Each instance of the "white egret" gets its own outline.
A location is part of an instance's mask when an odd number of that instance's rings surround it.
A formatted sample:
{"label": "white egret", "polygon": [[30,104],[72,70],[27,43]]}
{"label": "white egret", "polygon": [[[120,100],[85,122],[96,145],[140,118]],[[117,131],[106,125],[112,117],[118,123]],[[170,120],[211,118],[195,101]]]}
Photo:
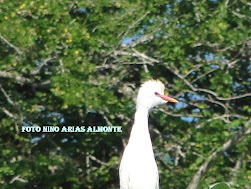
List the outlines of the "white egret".
{"label": "white egret", "polygon": [[136,110],[134,124],[132,128],[131,133],[128,144],[125,149],[121,162],[119,171],[120,181],[120,189],[159,189],[159,178],[157,165],[155,161],[150,135],[148,127],[148,118],[149,110],[155,106],[169,102],[179,102],[173,98],[164,95],[164,84],[158,80],[151,80],[144,83],[139,90],[136,103]]}

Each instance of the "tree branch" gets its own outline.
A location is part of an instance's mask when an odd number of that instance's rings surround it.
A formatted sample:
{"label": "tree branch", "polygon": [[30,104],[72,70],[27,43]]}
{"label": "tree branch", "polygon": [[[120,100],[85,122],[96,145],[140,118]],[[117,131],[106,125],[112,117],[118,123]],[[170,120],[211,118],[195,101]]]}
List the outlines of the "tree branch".
{"label": "tree branch", "polygon": [[167,68],[169,70],[173,73],[178,77],[183,80],[186,84],[188,86],[193,90],[191,91],[197,92],[198,92],[198,91],[207,93],[213,96],[217,99],[223,101],[233,100],[242,98],[246,97],[251,96],[251,93],[246,93],[242,95],[234,96],[225,98],[223,97],[219,97],[218,94],[213,91],[209,90],[210,89],[201,88],[197,88],[192,85],[192,83],[191,83],[186,79],[184,78],[186,77],[181,74],[180,74],[178,69],[177,68],[173,66],[173,69]]}
{"label": "tree branch", "polygon": [[10,182],[10,184],[15,183],[13,182],[17,181],[25,183],[28,182],[28,181],[22,178],[21,179],[21,175],[16,175],[18,176],[13,177]]}
{"label": "tree branch", "polygon": [[246,93],[246,94],[235,96],[225,98],[221,97],[215,97],[219,100],[225,101],[238,99],[246,97],[251,96],[251,93]]}
{"label": "tree branch", "polygon": [[165,112],[164,113],[173,117],[203,117],[203,115],[197,114],[177,114],[169,112],[162,108],[157,109],[161,111],[161,112]]}
{"label": "tree branch", "polygon": [[18,120],[18,117],[6,109],[4,108],[2,108],[3,112],[8,116],[11,118],[15,119],[13,120]]}
{"label": "tree branch", "polygon": [[10,97],[4,89],[0,83],[0,89],[6,98],[9,103],[14,106],[15,106],[15,104],[11,99]]}
{"label": "tree branch", "polygon": [[[227,114],[222,114],[224,115],[214,117],[210,119],[206,120],[206,122],[210,122],[214,120],[220,119],[224,121],[225,123],[229,123],[229,120],[225,119],[228,118],[232,117],[239,118],[244,118],[240,115],[236,114],[231,115],[233,114],[228,115],[230,114],[225,115]],[[202,124],[196,125],[195,128],[197,129],[201,128],[201,127],[203,123]]]}
{"label": "tree branch", "polygon": [[0,34],[0,39],[2,39],[6,44],[12,48],[13,48],[20,56],[23,52],[19,50],[16,46],[11,43],[5,38]]}
{"label": "tree branch", "polygon": [[238,176],[239,171],[243,163],[243,161],[245,157],[247,154],[246,150],[244,153],[243,151],[240,157],[239,157],[236,163],[234,168],[233,169],[232,176],[233,174],[232,180],[230,182],[231,185],[235,184],[236,180]]}
{"label": "tree branch", "polygon": [[14,72],[10,73],[11,72],[0,71],[0,77],[12,79],[17,80],[15,81],[25,84],[29,84],[33,82],[29,79],[21,76]]}
{"label": "tree branch", "polygon": [[148,10],[146,13],[137,20],[132,23],[128,28],[126,32],[124,34],[122,38],[122,42],[125,38],[126,36],[127,38],[127,35],[132,28],[134,28],[134,26],[142,20],[143,20],[146,15],[150,13],[149,12]]}
{"label": "tree branch", "polygon": [[212,153],[207,159],[200,167],[196,174],[194,176],[192,180],[188,186],[187,189],[196,189],[200,180],[207,172],[212,165],[216,158],[217,159],[220,155],[221,157],[222,153],[226,151],[230,148],[234,146],[243,139],[245,135],[249,134],[251,131],[250,127],[249,126],[251,122],[251,117],[246,123],[243,129],[238,132],[231,137],[227,142],[225,142],[219,150]]}
{"label": "tree branch", "polygon": [[145,43],[144,42],[152,40],[154,37],[154,35],[159,29],[163,23],[159,23],[161,24],[154,30],[149,34],[147,35],[145,35],[141,37],[135,41],[134,41],[127,45],[125,46],[124,44],[122,50],[129,48],[135,47],[136,46],[141,43]]}
{"label": "tree branch", "polygon": [[220,68],[215,68],[211,70],[210,70],[207,72],[206,72],[203,74],[199,76],[190,83],[194,83],[201,78],[204,77],[209,74],[213,72],[218,69]]}
{"label": "tree branch", "polygon": [[37,67],[33,70],[31,71],[31,75],[35,75],[39,73],[41,70],[43,66],[44,66],[53,59],[56,57],[50,57],[48,58],[47,58]]}
{"label": "tree branch", "polygon": [[108,166],[106,165],[108,164],[98,159],[94,156],[89,154],[88,157],[94,161],[102,165]]}
{"label": "tree branch", "polygon": [[159,63],[159,60],[152,58],[142,53],[141,53],[135,49],[131,49],[135,52],[129,52],[117,50],[116,50],[111,53],[115,55],[115,56],[119,55],[126,56],[131,56],[136,57],[142,60],[145,64],[149,64],[152,65],[152,63]]}

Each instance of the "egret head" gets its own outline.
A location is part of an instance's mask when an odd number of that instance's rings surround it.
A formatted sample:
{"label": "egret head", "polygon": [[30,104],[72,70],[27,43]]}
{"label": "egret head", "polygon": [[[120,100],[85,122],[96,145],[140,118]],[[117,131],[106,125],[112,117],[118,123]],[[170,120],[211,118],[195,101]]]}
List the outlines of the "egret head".
{"label": "egret head", "polygon": [[165,87],[163,83],[161,81],[157,80],[149,80],[142,84],[139,90],[137,98],[137,109],[139,106],[143,106],[148,108],[149,109],[150,109],[155,106],[169,102],[177,103],[178,101],[175,99],[168,96],[164,94]]}

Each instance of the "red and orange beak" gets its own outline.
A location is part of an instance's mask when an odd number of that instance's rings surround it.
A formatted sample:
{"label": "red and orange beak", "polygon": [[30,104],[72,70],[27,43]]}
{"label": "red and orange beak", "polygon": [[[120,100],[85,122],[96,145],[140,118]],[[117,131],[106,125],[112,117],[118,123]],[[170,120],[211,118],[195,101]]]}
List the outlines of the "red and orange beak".
{"label": "red and orange beak", "polygon": [[162,95],[158,93],[155,93],[155,95],[159,97],[168,102],[170,102],[177,103],[178,101],[177,100],[173,98],[168,96],[169,95]]}

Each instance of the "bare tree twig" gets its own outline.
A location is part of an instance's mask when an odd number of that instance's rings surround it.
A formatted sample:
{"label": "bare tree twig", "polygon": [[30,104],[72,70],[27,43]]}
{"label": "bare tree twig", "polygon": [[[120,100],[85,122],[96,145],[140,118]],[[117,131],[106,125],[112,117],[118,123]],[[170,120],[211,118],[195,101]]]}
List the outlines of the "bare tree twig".
{"label": "bare tree twig", "polygon": [[[196,70],[197,70],[204,65],[200,64],[199,65],[195,65],[195,68],[191,69],[188,73],[185,73],[187,74],[183,76],[186,77]],[[193,83],[193,82],[192,81],[192,83]]]}
{"label": "bare tree twig", "polygon": [[43,66],[44,66],[49,62],[55,58],[56,57],[51,57],[47,58],[37,67],[32,71],[31,70],[31,75],[35,75],[39,73],[41,70]]}
{"label": "bare tree twig", "polygon": [[[8,110],[6,108],[2,108],[3,112],[8,116],[11,118],[12,118],[18,122],[15,122],[15,128],[17,133],[19,133],[19,132],[18,124],[16,123],[23,123],[23,119],[22,114],[21,112],[21,117],[20,115],[19,117],[17,113],[16,115],[12,113]],[[12,100],[5,90],[0,83],[0,89],[6,98],[9,103],[14,107],[15,107],[18,112],[20,112],[20,109],[17,104],[13,101]]]}
{"label": "bare tree twig", "polygon": [[[243,118],[243,116],[236,114],[231,115],[233,114],[226,114],[228,115],[225,114],[223,115],[214,117],[210,119],[206,120],[206,122],[210,122],[214,120],[220,119],[224,121],[225,123],[229,123],[230,122],[226,119],[225,118],[235,117],[236,118]],[[200,128],[202,124],[200,124],[198,125],[195,126],[196,129]]]}
{"label": "bare tree twig", "polygon": [[20,48],[18,48],[14,45],[11,43],[5,38],[0,34],[0,39],[2,39],[6,44],[12,48],[13,48],[20,56],[23,52],[18,49]]}
{"label": "bare tree twig", "polygon": [[197,88],[192,85],[192,83],[191,83],[181,74],[179,72],[177,68],[173,66],[174,68],[173,70],[169,68],[166,68],[169,70],[185,82],[187,86],[188,86],[195,92],[199,91],[204,92],[210,94],[216,98],[217,99],[223,101],[233,100],[242,98],[246,97],[251,96],[251,93],[246,93],[242,95],[234,96],[225,98],[223,97],[219,97],[218,94],[213,91],[209,90],[210,89],[201,88]]}
{"label": "bare tree twig", "polygon": [[19,181],[24,183],[28,182],[28,181],[22,178],[21,179],[21,175],[16,175],[18,176],[13,177],[10,182],[10,184],[14,183],[15,181]]}
{"label": "bare tree twig", "polygon": [[46,138],[50,141],[52,145],[54,145],[55,148],[56,146],[56,150],[60,151],[62,149],[55,141],[51,139],[51,137],[47,135],[47,137]]}
{"label": "bare tree twig", "polygon": [[154,33],[156,33],[159,29],[163,23],[164,22],[160,23],[160,25],[156,27],[157,28],[150,33],[151,34],[145,35],[141,37],[135,41],[125,46],[124,45],[122,49],[126,49],[131,47],[135,47],[137,45],[141,43],[145,43],[144,42],[152,40],[154,37]]}
{"label": "bare tree twig", "polygon": [[124,65],[145,65],[147,63],[145,62],[123,62]]}
{"label": "bare tree twig", "polygon": [[240,61],[240,59],[236,59],[227,63],[229,68],[235,67],[234,66],[235,64]]}
{"label": "bare tree twig", "polygon": [[[248,40],[250,40],[250,37],[247,37],[247,38],[241,41],[236,44],[233,44],[222,49],[218,48],[220,47],[220,44],[218,43],[211,43],[207,41],[206,42],[204,41],[199,42],[193,46],[195,47],[204,45],[212,48],[217,49],[214,51],[219,52],[223,52],[228,50],[232,48],[238,46],[236,45],[241,45],[247,43]],[[237,13],[238,15],[235,14],[237,17],[240,16],[239,19],[242,15],[238,13]]]}
{"label": "bare tree twig", "polygon": [[235,96],[225,98],[221,97],[215,97],[219,100],[225,101],[238,99],[246,97],[251,96],[251,93],[244,93],[246,94]]}
{"label": "bare tree twig", "polygon": [[31,83],[33,82],[29,79],[21,76],[14,72],[10,73],[11,72],[0,71],[0,77],[13,79],[21,83],[26,84]]}
{"label": "bare tree twig", "polygon": [[243,18],[247,17],[250,18],[246,15],[245,15],[238,13],[234,11],[232,11],[233,14],[239,18],[243,19]]}
{"label": "bare tree twig", "polygon": [[128,27],[127,31],[123,34],[122,41],[123,41],[126,36],[127,38],[127,34],[131,31],[130,30],[135,27],[135,25],[145,18],[146,15],[150,13],[149,12],[148,10],[145,14],[135,21]]}
{"label": "bare tree twig", "polygon": [[238,176],[238,172],[240,169],[244,159],[247,154],[247,152],[242,152],[241,156],[239,157],[236,163],[234,168],[233,169],[232,176],[233,174],[232,181],[231,179],[230,184],[234,184],[235,183]]}
{"label": "bare tree twig", "polygon": [[93,160],[102,165],[108,166],[106,165],[108,164],[98,159],[94,156],[89,154],[89,156],[88,154],[89,158]]}
{"label": "bare tree twig", "polygon": [[198,80],[203,77],[204,77],[209,74],[213,72],[218,69],[220,68],[215,68],[211,70],[210,70],[207,72],[206,72],[195,79],[190,83],[192,83],[196,82]]}
{"label": "bare tree twig", "polygon": [[174,165],[177,166],[178,164],[178,162],[180,158],[181,157],[185,158],[185,154],[181,151],[182,147],[180,145],[176,145],[175,158]]}
{"label": "bare tree twig", "polygon": [[126,48],[133,47],[134,47],[139,44],[144,42],[149,41],[153,39],[153,34],[149,34],[151,35],[147,35],[140,38],[136,41],[135,41],[130,44],[126,46]]}
{"label": "bare tree twig", "polygon": [[139,52],[135,49],[131,49],[135,52],[129,52],[116,50],[112,52],[115,56],[120,55],[128,56],[132,56],[136,57],[140,59],[144,62],[146,63],[144,64],[148,64],[152,65],[152,63],[159,63],[159,60],[152,58],[144,54]]}
{"label": "bare tree twig", "polygon": [[10,97],[4,89],[0,83],[0,89],[6,98],[9,103],[14,106],[15,106],[15,104],[11,99]]}
{"label": "bare tree twig", "polygon": [[206,100],[211,103],[217,104],[223,107],[225,111],[225,113],[226,115],[229,111],[227,106],[225,105],[227,104],[224,104],[218,101],[214,100],[213,99],[212,97],[208,95],[208,98]]}
{"label": "bare tree twig", "polygon": [[141,53],[135,49],[134,48],[132,49],[136,54],[137,55],[139,56],[137,57],[142,57],[144,59],[150,60],[152,62],[159,63],[159,60],[152,58],[142,53]]}
{"label": "bare tree twig", "polygon": [[251,117],[246,123],[243,129],[238,132],[232,136],[229,140],[224,143],[220,149],[212,153],[207,159],[200,167],[196,174],[194,176],[192,180],[188,186],[187,189],[196,189],[198,185],[199,181],[207,172],[212,165],[216,158],[217,159],[220,155],[221,157],[222,153],[226,151],[230,148],[234,146],[243,139],[245,135],[249,134],[251,131],[251,130],[249,126],[251,122]]}
{"label": "bare tree twig", "polygon": [[90,174],[90,170],[91,172],[90,167],[91,167],[90,164],[90,156],[88,151],[86,154],[86,166],[87,168],[86,173],[89,174]]}
{"label": "bare tree twig", "polygon": [[172,113],[167,111],[162,108],[157,109],[161,111],[161,112],[165,112],[164,113],[173,117],[204,117],[202,115],[198,114],[178,114]]}
{"label": "bare tree twig", "polygon": [[0,79],[1,77],[4,78],[12,79],[14,80],[20,84],[29,84],[33,86],[31,87],[40,88],[46,88],[51,84],[51,80],[50,79],[42,82],[40,83],[34,83],[33,80],[30,79],[25,77],[20,76],[18,73],[14,72],[12,72],[0,71]]}
{"label": "bare tree twig", "polygon": [[16,121],[18,118],[18,117],[6,109],[4,108],[2,108],[2,109],[5,114],[11,118],[15,119]]}
{"label": "bare tree twig", "polygon": [[8,110],[4,108],[2,108],[3,112],[8,116],[13,119],[17,121],[16,123],[15,121],[14,125],[15,123],[15,129],[17,133],[19,133],[19,129],[18,126],[17,122],[20,122],[18,123],[22,123],[22,117],[20,118],[16,115],[12,113]]}
{"label": "bare tree twig", "polygon": [[102,115],[105,120],[109,125],[110,126],[112,126],[113,125],[109,119],[105,114],[106,113],[102,113]]}

